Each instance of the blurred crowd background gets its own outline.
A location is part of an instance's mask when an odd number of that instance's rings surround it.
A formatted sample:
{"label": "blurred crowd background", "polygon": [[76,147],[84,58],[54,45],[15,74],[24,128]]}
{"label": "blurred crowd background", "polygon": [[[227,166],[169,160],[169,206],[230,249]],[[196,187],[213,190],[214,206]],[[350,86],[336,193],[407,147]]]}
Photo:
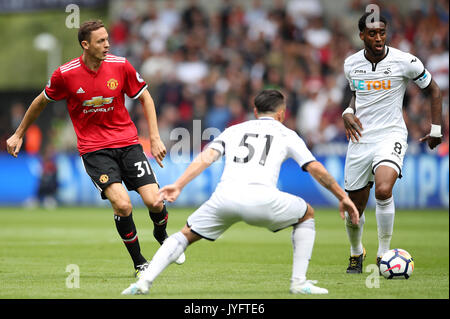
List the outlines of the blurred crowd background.
{"label": "blurred crowd background", "polygon": [[[256,0],[172,1],[148,1],[125,0],[107,2],[107,17],[102,17],[108,25],[112,54],[126,57],[147,82],[156,106],[160,134],[168,150],[177,142],[179,137],[173,135],[174,129],[182,127],[192,131],[193,120],[201,120],[202,130],[212,126],[221,130],[231,125],[253,118],[253,96],[263,88],[279,88],[287,98],[287,114],[285,125],[296,131],[316,154],[345,154],[347,146],[341,114],[350,101],[351,93],[343,73],[343,59],[362,48],[362,43],[358,36],[357,22],[369,3],[378,4],[388,21],[388,45],[413,54],[420,58],[442,90],[443,100],[443,143],[435,152],[442,156],[448,155],[449,120],[448,110],[449,92],[449,0],[405,1],[403,5],[398,5],[399,1],[374,1],[278,0],[268,1]],[[76,138],[65,107],[53,107],[49,120],[31,127],[27,135],[24,150],[29,153],[63,151],[76,152]],[[419,88],[410,82],[404,101],[404,116],[409,132],[409,153],[430,152],[418,139],[430,132],[430,104]],[[0,128],[2,152],[5,150],[5,141],[15,129],[23,116],[28,104],[22,101],[16,101],[7,106],[10,113],[2,117]],[[148,128],[139,103],[128,99],[126,105],[137,127],[145,149],[149,151]],[[334,5],[336,14],[331,14]],[[79,45],[74,37],[74,45]]]}

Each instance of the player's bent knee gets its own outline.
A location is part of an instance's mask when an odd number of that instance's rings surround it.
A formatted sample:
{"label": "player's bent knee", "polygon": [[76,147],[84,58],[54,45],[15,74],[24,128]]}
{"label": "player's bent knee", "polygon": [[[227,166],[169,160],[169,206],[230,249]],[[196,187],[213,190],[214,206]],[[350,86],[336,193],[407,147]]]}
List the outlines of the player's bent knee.
{"label": "player's bent knee", "polygon": [[377,185],[375,189],[375,195],[376,199],[383,200],[390,199],[388,198],[392,197],[392,188],[389,186],[391,185],[380,184],[382,185]]}
{"label": "player's bent knee", "polygon": [[157,206],[156,201],[157,200],[152,201],[144,202],[150,212],[159,213],[163,208],[164,204],[162,203],[158,204]]}
{"label": "player's bent knee", "polygon": [[304,221],[309,219],[313,219],[314,217],[314,210],[308,203],[307,206],[307,210],[304,216],[300,219],[299,218],[299,223],[303,222]]}
{"label": "player's bent knee", "polygon": [[120,200],[113,203],[112,204],[115,214],[120,215],[118,216],[123,216],[125,217],[130,215],[132,211],[132,205],[130,201],[126,200]]}
{"label": "player's bent knee", "polygon": [[138,189],[139,194],[140,194],[145,205],[148,209],[150,212],[159,213],[163,208],[164,205],[161,201],[158,205],[157,203],[159,198],[158,190],[158,186],[155,184],[148,184],[150,185],[145,185],[139,188]]}

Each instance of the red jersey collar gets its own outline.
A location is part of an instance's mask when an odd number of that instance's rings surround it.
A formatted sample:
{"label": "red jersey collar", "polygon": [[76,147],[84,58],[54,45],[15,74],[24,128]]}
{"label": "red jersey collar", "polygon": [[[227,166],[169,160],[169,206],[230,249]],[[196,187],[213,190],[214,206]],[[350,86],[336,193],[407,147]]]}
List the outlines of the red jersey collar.
{"label": "red jersey collar", "polygon": [[102,68],[103,64],[103,60],[100,65],[100,66],[97,71],[94,71],[87,67],[84,62],[82,58],[83,55],[82,54],[79,58],[80,63],[83,68],[89,73],[94,76],[97,76]]}

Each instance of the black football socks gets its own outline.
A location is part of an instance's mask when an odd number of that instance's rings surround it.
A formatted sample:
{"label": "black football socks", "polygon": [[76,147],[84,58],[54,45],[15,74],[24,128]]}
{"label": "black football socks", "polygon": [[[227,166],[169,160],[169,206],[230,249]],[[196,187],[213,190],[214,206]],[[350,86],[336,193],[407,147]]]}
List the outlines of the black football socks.
{"label": "black football socks", "polygon": [[164,241],[168,236],[166,230],[167,223],[168,217],[168,213],[165,205],[164,204],[162,211],[158,213],[153,212],[149,211],[149,213],[151,220],[152,220],[154,225],[153,234],[156,240],[162,245]]}
{"label": "black football socks", "polygon": [[146,259],[142,255],[140,251],[140,246],[135,225],[131,213],[130,215],[125,217],[123,216],[114,215],[114,218],[117,230],[125,245],[132,259],[134,264],[134,268],[145,263]]}

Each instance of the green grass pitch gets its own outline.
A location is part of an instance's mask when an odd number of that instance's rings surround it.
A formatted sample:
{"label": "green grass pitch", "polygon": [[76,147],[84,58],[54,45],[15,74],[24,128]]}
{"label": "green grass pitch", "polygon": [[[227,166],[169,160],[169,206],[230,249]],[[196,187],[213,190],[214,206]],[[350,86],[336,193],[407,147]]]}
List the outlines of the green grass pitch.
{"label": "green grass pitch", "polygon": [[[367,272],[360,275],[349,275],[345,273],[348,262],[349,249],[346,232],[337,210],[316,208],[316,240],[307,278],[318,280],[318,285],[328,289],[330,294],[323,296],[301,296],[289,294],[289,279],[291,274],[292,254],[290,228],[276,233],[239,223],[233,226],[214,243],[203,240],[187,248],[185,265],[171,265],[156,280],[148,296],[120,296],[121,291],[134,281],[131,260],[115,229],[112,212],[110,208],[63,207],[52,210],[3,207],[0,212],[0,299],[174,299],[344,299],[449,299],[449,213],[444,210],[397,210],[391,248],[404,248],[411,253],[415,261],[415,270],[410,280],[387,280]],[[151,222],[144,208],[136,208],[133,213],[143,253],[147,258],[151,258],[159,246],[153,238]],[[363,243],[367,250],[364,268],[375,263],[377,246],[376,223],[373,209],[366,212],[366,220]],[[193,209],[169,207],[168,233],[172,234],[180,229]],[[70,276],[75,274],[69,264],[79,268],[79,288]]]}

